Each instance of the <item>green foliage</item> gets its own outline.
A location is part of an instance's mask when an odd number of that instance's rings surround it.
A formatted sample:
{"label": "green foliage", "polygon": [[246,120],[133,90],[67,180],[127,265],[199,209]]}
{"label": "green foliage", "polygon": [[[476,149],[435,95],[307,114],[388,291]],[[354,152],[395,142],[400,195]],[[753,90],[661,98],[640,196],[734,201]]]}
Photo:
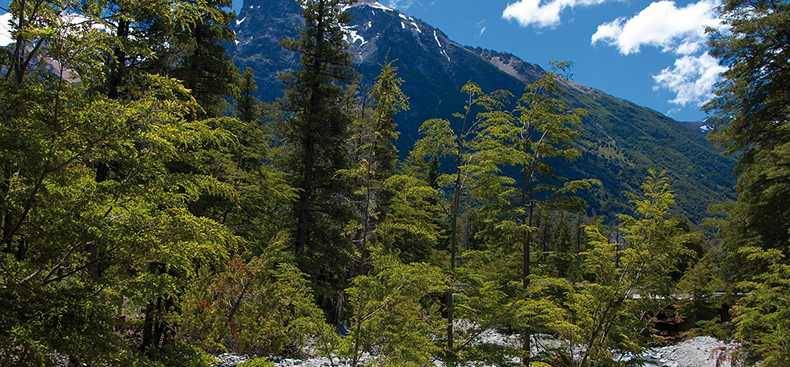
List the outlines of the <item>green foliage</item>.
{"label": "green foliage", "polygon": [[730,69],[723,73],[724,79],[717,87],[715,98],[704,107],[716,118],[716,126],[711,134],[714,140],[729,153],[739,153],[737,193],[738,201],[729,207],[727,219],[719,223],[724,250],[730,251],[729,266],[736,270],[732,280],[738,281],[741,292],[750,292],[735,305],[735,337],[742,339],[743,347],[739,354],[747,363],[773,366],[785,365],[790,361],[786,341],[788,337],[787,316],[787,257],[790,252],[790,219],[788,181],[790,173],[787,168],[790,161],[790,140],[788,134],[790,111],[790,100],[786,92],[790,71],[785,67],[788,49],[790,6],[786,1],[765,1],[749,2],[734,0],[722,3],[722,17],[727,27],[727,32],[711,30],[712,54]]}
{"label": "green foliage", "polygon": [[561,331],[562,338],[566,343],[561,353],[571,366],[626,365],[631,362],[618,359],[624,356],[641,354],[646,346],[646,340],[638,331],[650,328],[650,317],[659,313],[676,290],[672,275],[679,265],[679,257],[690,252],[686,245],[700,234],[686,232],[677,226],[677,219],[669,218],[669,208],[675,201],[665,174],[651,171],[642,187],[642,195],[631,194],[631,203],[634,207],[635,216],[621,215],[623,225],[621,229],[625,234],[625,244],[613,243],[603,234],[599,225],[586,226],[589,249],[581,254],[583,258],[582,265],[587,280],[576,287],[568,307],[571,314],[571,326]]}
{"label": "green foliage", "polygon": [[[219,115],[212,101],[220,92],[184,88],[183,81],[165,76],[177,74],[172,65],[188,70],[187,58],[210,48],[215,55],[223,53],[210,36],[188,51],[181,47],[190,42],[187,33],[217,21],[215,31],[227,36],[228,15],[215,3],[160,2],[136,3],[46,3],[12,2],[11,9],[21,21],[14,26],[14,57],[2,58],[5,73],[0,83],[0,99],[10,103],[0,117],[0,229],[2,301],[0,356],[4,365],[50,364],[59,356],[77,364],[207,366],[213,361],[194,339],[174,338],[183,325],[179,307],[189,286],[205,277],[198,269],[221,269],[242,241],[214,218],[196,215],[195,205],[208,196],[234,203],[239,193],[231,180],[220,180],[210,159],[236,143],[231,119],[200,120],[204,115]],[[77,13],[85,20],[75,24],[60,16]],[[220,69],[201,64],[205,73]],[[222,59],[227,70],[234,70],[227,59]]]}
{"label": "green foliage", "polygon": [[674,202],[674,195],[665,174],[651,170],[642,187],[642,195],[628,194],[631,198],[630,203],[634,205],[636,216],[620,215],[623,225],[621,229],[624,233],[628,247],[623,251],[621,262],[628,264],[636,264],[641,262],[642,272],[633,273],[639,277],[634,280],[634,284],[639,284],[640,295],[646,297],[671,295],[674,291],[673,274],[681,264],[682,256],[692,254],[688,245],[698,240],[701,234],[695,232],[687,232],[678,226],[679,220],[675,217],[669,218],[669,208]]}
{"label": "green foliage", "polygon": [[425,182],[414,176],[405,174],[395,174],[385,181],[385,189],[392,194],[389,201],[389,212],[385,219],[378,226],[375,234],[377,242],[389,251],[397,252],[405,263],[422,262],[436,263],[436,249],[442,238],[442,231],[439,221],[443,214],[439,203],[439,193]]}
{"label": "green foliage", "polygon": [[244,71],[239,81],[239,95],[236,104],[236,111],[237,117],[240,121],[248,123],[258,122],[261,118],[261,103],[252,94],[259,88],[255,83],[253,70],[248,67]]}
{"label": "green foliage", "polygon": [[[424,162],[427,156],[437,157],[448,156],[454,160],[455,166],[451,173],[439,175],[436,179],[436,185],[440,187],[451,186],[452,199],[449,214],[451,226],[450,233],[450,260],[449,273],[454,276],[456,264],[458,236],[458,221],[461,210],[461,198],[473,183],[467,181],[473,180],[482,172],[498,170],[494,161],[484,158],[484,154],[478,154],[489,142],[479,133],[486,118],[486,112],[492,113],[502,107],[508,96],[506,92],[501,91],[485,94],[478,85],[470,81],[462,87],[461,92],[466,97],[467,101],[462,112],[458,112],[453,115],[457,126],[453,126],[450,121],[442,119],[430,119],[419,128],[424,137],[416,142],[412,154],[417,161]],[[447,351],[452,354],[454,341],[453,332],[453,291],[449,290],[447,296]]]}
{"label": "green foliage", "polygon": [[292,186],[298,189],[298,197],[293,206],[294,230],[294,251],[301,268],[310,273],[318,297],[335,323],[339,321],[342,302],[337,302],[347,280],[345,275],[338,278],[337,274],[347,274],[351,267],[354,249],[347,237],[346,225],[353,220],[353,214],[347,199],[352,193],[351,186],[337,175],[338,170],[349,169],[348,139],[351,119],[342,102],[345,97],[344,85],[354,82],[356,78],[347,44],[343,40],[346,33],[341,27],[350,21],[350,15],[342,10],[343,6],[349,4],[349,0],[300,0],[301,12],[305,22],[298,39],[287,39],[280,42],[283,48],[299,53],[301,68],[280,76],[286,86],[281,104],[287,113],[277,137],[286,147],[280,151],[284,156],[285,169],[289,172]]}
{"label": "green foliage", "polygon": [[[576,193],[599,182],[556,177],[554,163],[579,157],[576,126],[585,114],[558,99],[566,63],[557,63],[508,110],[509,92],[486,93],[472,81],[460,90],[467,103],[451,120],[428,119],[419,130],[425,135],[398,173],[394,115],[409,108],[393,62],[385,62],[370,92],[355,106],[351,57],[346,53],[344,0],[299,1],[306,24],[296,40],[283,40],[284,47],[300,54],[302,68],[282,77],[288,88],[279,105],[263,106],[252,95],[256,88],[251,70],[239,77],[220,43],[232,40],[226,1],[156,1],[142,2],[12,2],[14,45],[0,50],[0,192],[0,365],[53,365],[58,357],[72,364],[148,366],[212,366],[210,352],[229,351],[254,354],[302,353],[309,340],[317,354],[360,361],[363,353],[370,353],[369,365],[424,366],[438,360],[507,365],[516,356],[533,365],[617,365],[612,357],[641,351],[645,341],[635,333],[673,290],[681,259],[699,237],[667,214],[674,198],[665,176],[652,172],[639,196],[631,196],[636,216],[621,216],[626,244],[611,243],[599,227],[589,226],[587,251],[571,250],[574,234],[565,211],[583,207]],[[741,286],[752,291],[737,308],[737,336],[747,341],[742,356],[775,366],[787,362],[786,287],[788,270],[782,247],[775,245],[747,247],[738,254],[768,271]],[[783,170],[771,168],[772,162],[783,162],[786,147],[779,143],[769,154],[777,159],[751,165],[744,180],[770,178],[768,186],[743,180],[745,198],[759,186],[761,201],[784,196]],[[480,343],[480,334],[490,329],[517,330],[527,347]],[[704,259],[685,278],[691,292],[703,299],[711,289],[693,287],[696,282],[713,278],[710,262]],[[533,357],[528,349],[532,332],[556,336],[558,343]],[[344,339],[336,334],[321,309],[338,322],[346,311],[351,331]],[[538,246],[558,252],[532,271],[532,251]],[[225,117],[228,96],[237,96],[236,118]],[[451,174],[438,174],[442,156],[454,160]],[[521,182],[503,173],[507,166],[519,166]],[[764,215],[763,207],[743,205],[734,210]],[[87,19],[79,25],[61,18],[71,12]],[[627,160],[614,148],[605,148],[606,155]],[[262,357],[243,365],[273,365]],[[361,112],[353,126],[350,111]]]}
{"label": "green foliage", "polygon": [[[345,146],[349,136],[350,118],[339,104],[343,93],[342,84],[352,82],[355,76],[352,67],[352,59],[343,40],[345,33],[341,27],[350,21],[350,16],[340,9],[348,0],[325,0],[313,1],[301,0],[300,4],[305,23],[298,39],[283,40],[281,44],[285,48],[299,53],[302,68],[281,76],[286,86],[283,99],[284,109],[291,113],[281,137],[290,148],[289,168],[293,176],[293,186],[299,188],[299,197],[294,210],[297,221],[295,235],[295,253],[301,257],[306,251],[317,252],[331,252],[336,256],[335,261],[345,262],[339,244],[340,231],[332,227],[339,223],[346,222],[348,210],[335,199],[336,194],[347,194],[343,182],[335,177],[336,170],[348,168],[348,156]],[[319,217],[329,217],[330,221],[321,221]],[[312,249],[312,245],[324,247]]]}
{"label": "green foliage", "polygon": [[733,308],[737,315],[734,320],[736,327],[735,338],[745,341],[737,355],[751,365],[756,365],[773,367],[784,366],[790,363],[790,349],[786,343],[790,338],[790,300],[788,296],[790,292],[790,266],[786,264],[783,254],[777,250],[765,250],[753,247],[745,247],[740,250],[749,260],[770,263],[768,270],[751,281],[744,282],[738,285],[742,290],[751,292]]}
{"label": "green foliage", "polygon": [[389,191],[385,181],[395,173],[395,165],[397,161],[397,150],[395,146],[399,133],[395,131],[394,115],[408,109],[408,99],[399,88],[403,80],[397,77],[397,68],[392,66],[393,61],[381,65],[382,70],[370,92],[372,111],[367,111],[367,95],[361,95],[360,112],[352,127],[352,146],[356,160],[355,168],[339,170],[337,175],[359,187],[354,193],[353,199],[358,212],[359,222],[356,226],[354,237],[358,245],[359,261],[362,265],[360,271],[368,265],[369,245],[378,223],[389,211],[389,206],[393,193]]}
{"label": "green foliage", "polygon": [[431,363],[441,350],[439,336],[445,324],[439,315],[434,295],[443,293],[446,289],[446,279],[439,268],[423,263],[403,264],[397,256],[383,252],[375,252],[373,259],[373,268],[370,274],[357,276],[347,290],[351,315],[349,321],[351,330],[344,340],[341,355],[350,360],[352,365],[357,365],[363,353],[371,353],[371,358],[365,364],[373,366],[389,365],[404,366],[420,366]]}
{"label": "green foliage", "polygon": [[316,304],[305,275],[293,266],[286,263],[275,265],[277,257],[271,253],[245,261],[239,258],[232,258],[225,271],[215,276],[204,270],[204,277],[190,288],[183,298],[179,324],[180,338],[190,338],[197,342],[205,340],[219,344],[236,353],[255,354],[273,354],[282,353],[287,349],[300,349],[306,346],[306,338],[324,332],[323,315]]}
{"label": "green foliage", "polygon": [[[491,112],[487,114],[487,125],[481,134],[489,136],[489,149],[496,165],[512,165],[518,167],[521,172],[519,192],[504,187],[497,190],[489,186],[484,191],[501,193],[497,204],[504,205],[505,212],[510,211],[510,216],[494,216],[497,225],[520,233],[522,246],[521,277],[524,290],[530,289],[532,271],[532,235],[534,231],[534,215],[536,205],[541,202],[547,206],[563,207],[572,210],[581,208],[584,204],[580,198],[572,195],[579,190],[585,190],[596,184],[600,184],[599,180],[587,179],[569,181],[554,174],[550,161],[557,158],[572,161],[580,155],[573,145],[573,140],[580,134],[572,126],[579,123],[587,111],[579,109],[572,109],[556,96],[561,91],[558,81],[561,77],[558,73],[564,72],[570,67],[570,63],[552,62],[553,70],[542,75],[540,79],[528,85],[524,94],[519,100],[513,113]],[[522,329],[523,347],[523,363],[529,363],[531,331],[528,320]],[[506,197],[515,195],[520,199],[520,205],[514,208]],[[500,178],[495,186],[512,185],[512,180]],[[555,181],[564,182],[560,187]],[[543,198],[535,195],[542,192]],[[495,176],[499,176],[497,171],[493,171]]]}
{"label": "green foliage", "polygon": [[683,317],[695,323],[696,328],[688,332],[693,335],[698,334],[714,336],[720,340],[730,339],[733,332],[732,326],[727,317],[722,317],[722,310],[728,309],[732,301],[732,295],[717,295],[730,287],[723,278],[724,268],[722,264],[723,256],[721,249],[715,248],[709,248],[699,260],[687,269],[677,286],[679,294],[685,295],[683,299],[678,300],[679,308]]}
{"label": "green foliage", "polygon": [[228,26],[236,14],[224,10],[232,6],[231,0],[209,0],[202,3],[194,2],[204,9],[201,13],[195,14],[193,23],[177,32],[173,38],[177,43],[173,45],[180,61],[169,71],[169,75],[180,80],[200,105],[200,109],[196,114],[198,118],[215,117],[220,116],[228,105],[226,99],[238,93],[236,80],[238,76],[238,71],[229,55],[225,54],[223,43],[232,42],[235,38],[235,34]]}
{"label": "green foliage", "polygon": [[713,55],[730,69],[723,74],[725,80],[718,86],[717,97],[705,106],[706,110],[716,117],[717,124],[711,134],[715,142],[726,148],[728,153],[740,153],[738,170],[741,174],[736,187],[739,194],[737,213],[733,213],[728,232],[735,238],[725,238],[725,247],[732,252],[737,252],[738,243],[754,246],[779,249],[787,254],[789,213],[786,204],[790,194],[787,190],[787,181],[790,174],[786,168],[790,153],[787,136],[789,109],[788,96],[775,92],[787,88],[788,72],[782,65],[784,59],[781,53],[773,50],[786,48],[788,30],[785,26],[790,12],[787,2],[757,2],[727,1],[722,5],[723,18],[729,27],[727,33],[712,32]]}
{"label": "green foliage", "polygon": [[305,22],[299,33],[299,39],[287,39],[280,42],[285,49],[299,53],[301,68],[279,76],[286,86],[283,97],[279,104],[284,113],[276,137],[282,147],[278,152],[282,157],[282,168],[289,173],[291,185],[297,189],[297,198],[292,207],[294,252],[300,267],[311,276],[316,296],[334,323],[340,322],[342,306],[342,292],[347,284],[349,271],[353,266],[354,247],[348,237],[347,225],[353,220],[353,212],[348,200],[354,189],[337,172],[350,167],[348,147],[351,119],[345,102],[349,96],[343,88],[356,80],[351,57],[347,52],[348,45],[344,41],[345,32],[342,27],[350,21],[350,14],[343,12],[343,6],[349,4],[349,0],[300,0],[301,14]]}

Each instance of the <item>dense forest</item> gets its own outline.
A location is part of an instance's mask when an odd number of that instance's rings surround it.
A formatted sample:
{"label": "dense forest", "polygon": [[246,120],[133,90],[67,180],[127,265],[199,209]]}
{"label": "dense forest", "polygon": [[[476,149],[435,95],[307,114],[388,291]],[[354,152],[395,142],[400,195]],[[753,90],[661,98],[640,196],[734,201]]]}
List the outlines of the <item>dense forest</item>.
{"label": "dense forest", "polygon": [[[410,109],[396,59],[385,60],[373,84],[359,83],[341,26],[351,20],[342,7],[354,0],[299,0],[304,23],[297,37],[279,43],[299,58],[301,68],[278,76],[285,86],[283,97],[271,104],[257,101],[253,70],[238,71],[222,45],[232,40],[230,1],[130,0],[14,0],[10,3],[12,43],[0,52],[0,366],[214,366],[214,355],[226,352],[255,355],[245,366],[267,366],[266,356],[318,354],[354,365],[426,365],[637,366],[648,347],[667,340],[655,321],[693,324],[682,336],[705,335],[736,341],[717,355],[737,365],[790,366],[790,106],[790,5],[785,1],[726,0],[720,8],[727,29],[710,32],[711,53],[729,68],[706,109],[715,127],[710,138],[739,159],[736,201],[715,205],[703,227],[677,215],[672,183],[666,171],[646,171],[640,191],[627,193],[629,212],[592,216],[580,194],[600,189],[600,180],[560,178],[555,164],[571,164],[581,156],[578,144],[587,111],[563,103],[561,87],[572,63],[557,62],[518,96],[504,90],[484,90],[472,80],[457,92],[467,103],[450,117],[425,120],[411,152],[398,152],[395,116]],[[481,338],[489,330],[507,331],[516,341],[502,346]]]}

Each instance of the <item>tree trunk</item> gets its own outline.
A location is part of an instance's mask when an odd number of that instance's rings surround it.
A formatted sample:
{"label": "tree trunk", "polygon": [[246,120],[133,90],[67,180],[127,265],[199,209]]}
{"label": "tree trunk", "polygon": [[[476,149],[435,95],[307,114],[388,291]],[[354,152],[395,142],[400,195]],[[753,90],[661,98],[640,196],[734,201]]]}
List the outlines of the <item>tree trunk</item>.
{"label": "tree trunk", "polygon": [[456,265],[457,229],[457,225],[460,202],[461,178],[461,156],[459,152],[457,156],[455,191],[454,195],[452,211],[451,235],[450,268],[450,287],[447,294],[447,336],[448,340],[447,344],[448,352],[452,354],[454,347],[454,330],[453,326],[454,320],[454,304],[453,299],[455,267]]}
{"label": "tree trunk", "polygon": [[[531,274],[531,229],[533,222],[534,205],[533,198],[532,176],[527,165],[523,166],[523,178],[521,194],[521,206],[525,209],[522,213],[522,225],[526,223],[527,227],[524,229],[522,246],[523,252],[522,286],[526,297],[530,282],[529,278]],[[521,361],[523,366],[528,366],[531,359],[531,330],[527,326],[522,332],[522,351],[524,354]],[[528,152],[528,145],[525,145],[525,152]]]}
{"label": "tree trunk", "polygon": [[307,137],[309,140],[305,155],[303,158],[304,169],[304,173],[297,209],[297,223],[295,243],[295,253],[296,257],[300,257],[304,255],[306,244],[308,240],[309,226],[309,215],[313,185],[313,168],[314,164],[313,153],[314,148],[312,142],[312,138]]}

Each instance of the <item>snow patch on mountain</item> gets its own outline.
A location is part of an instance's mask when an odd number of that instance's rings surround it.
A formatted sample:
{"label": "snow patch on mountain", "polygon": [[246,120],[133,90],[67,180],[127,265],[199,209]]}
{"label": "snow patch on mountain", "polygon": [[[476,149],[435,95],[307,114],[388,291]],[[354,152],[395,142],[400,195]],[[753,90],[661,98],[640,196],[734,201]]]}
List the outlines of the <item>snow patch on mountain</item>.
{"label": "snow patch on mountain", "polygon": [[355,26],[351,27],[344,27],[343,29],[348,33],[346,36],[346,40],[349,44],[354,45],[358,42],[356,41],[361,41],[360,45],[358,46],[362,46],[368,42],[356,31],[357,30],[351,29],[357,27]]}
{"label": "snow patch on mountain", "polygon": [[351,7],[360,6],[361,6],[365,5],[373,8],[380,9],[386,11],[394,11],[393,9],[381,4],[377,1],[373,0],[360,0],[355,3],[356,4],[348,5],[345,6],[341,9],[344,11]]}

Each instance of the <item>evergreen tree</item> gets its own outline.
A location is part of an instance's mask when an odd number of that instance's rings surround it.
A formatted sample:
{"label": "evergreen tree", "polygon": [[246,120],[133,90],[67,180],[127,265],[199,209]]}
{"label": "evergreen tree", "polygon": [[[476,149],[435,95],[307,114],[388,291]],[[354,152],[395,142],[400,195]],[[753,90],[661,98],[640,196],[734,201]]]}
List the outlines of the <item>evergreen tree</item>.
{"label": "evergreen tree", "polygon": [[295,224],[294,237],[294,252],[321,290],[319,296],[326,307],[335,305],[334,321],[339,321],[342,291],[348,275],[351,250],[342,230],[352,217],[345,199],[350,195],[348,185],[336,176],[338,170],[348,168],[349,160],[347,148],[351,119],[342,107],[343,84],[354,81],[356,75],[352,68],[352,58],[346,51],[348,46],[343,39],[346,34],[341,27],[350,21],[350,15],[342,10],[343,5],[349,4],[349,0],[300,0],[301,13],[306,23],[298,38],[281,41],[284,48],[300,53],[301,69],[282,76],[286,87],[283,101],[284,109],[290,113],[282,138],[290,149],[288,167],[293,176],[293,186],[299,190],[294,209]]}
{"label": "evergreen tree", "polygon": [[193,24],[178,29],[174,39],[177,43],[173,45],[176,62],[168,74],[181,81],[200,105],[202,110],[196,113],[198,118],[217,117],[221,115],[228,105],[227,98],[233,96],[237,93],[236,82],[238,71],[229,55],[225,53],[224,43],[233,41],[236,36],[228,26],[234,17],[233,13],[225,11],[224,8],[230,8],[233,3],[229,0],[211,0],[203,2],[192,0],[186,2],[195,6],[200,6],[201,12],[194,16]]}
{"label": "evergreen tree", "polygon": [[724,22],[729,26],[727,31],[713,32],[711,42],[712,52],[729,70],[723,73],[724,81],[718,85],[715,98],[704,107],[712,115],[716,124],[711,134],[713,140],[729,152],[741,154],[737,170],[740,174],[736,188],[739,194],[738,202],[742,207],[739,220],[734,219],[729,225],[738,226],[739,238],[732,240],[752,246],[780,249],[787,256],[790,224],[790,188],[787,184],[790,174],[787,168],[790,157],[790,96],[784,92],[790,84],[790,71],[786,66],[790,33],[786,25],[790,14],[790,4],[786,1],[761,1],[753,2],[730,0],[724,2],[722,9]]}
{"label": "evergreen tree", "polygon": [[728,29],[720,31],[711,30],[712,53],[728,70],[723,73],[724,80],[717,85],[716,97],[704,107],[713,117],[715,124],[711,137],[730,154],[740,154],[736,173],[740,174],[736,187],[739,197],[719,229],[725,250],[731,253],[729,267],[738,271],[731,279],[741,281],[738,292],[750,294],[736,305],[736,337],[745,341],[738,354],[750,364],[763,360],[760,365],[769,366],[787,365],[790,355],[786,342],[789,328],[787,323],[788,261],[790,250],[790,135],[790,69],[787,62],[790,51],[790,4],[786,1],[755,1],[727,0],[721,5],[722,17]]}
{"label": "evergreen tree", "polygon": [[258,88],[254,80],[254,73],[252,69],[248,67],[243,73],[241,78],[239,88],[239,97],[237,98],[236,109],[236,117],[241,121],[245,123],[258,123],[261,118],[261,107],[260,102],[253,94]]}
{"label": "evergreen tree", "polygon": [[362,113],[352,126],[355,155],[358,161],[355,169],[342,170],[343,178],[359,183],[360,188],[355,192],[361,202],[359,210],[361,221],[354,240],[359,243],[360,273],[363,274],[368,258],[369,243],[374,232],[375,222],[382,219],[387,210],[389,194],[385,186],[385,181],[395,173],[395,165],[397,161],[397,149],[394,145],[399,134],[395,129],[394,115],[408,109],[408,98],[402,93],[400,86],[403,80],[397,77],[397,68],[392,65],[394,60],[381,65],[382,70],[371,90],[370,96],[372,107],[369,116],[366,116],[367,95],[363,93],[363,100],[360,107]]}

